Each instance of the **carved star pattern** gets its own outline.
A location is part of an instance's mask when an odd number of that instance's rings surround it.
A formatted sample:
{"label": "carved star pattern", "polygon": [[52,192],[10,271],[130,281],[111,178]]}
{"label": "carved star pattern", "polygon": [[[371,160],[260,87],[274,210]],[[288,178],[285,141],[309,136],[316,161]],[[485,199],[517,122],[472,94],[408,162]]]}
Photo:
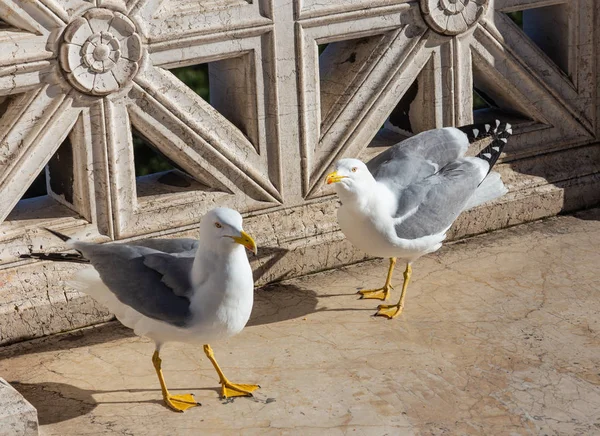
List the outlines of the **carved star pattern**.
{"label": "carved star pattern", "polygon": [[[249,32],[245,30],[271,21],[262,16],[257,5],[239,5],[236,10],[242,17],[233,24],[223,21],[231,35],[223,34],[223,29],[213,29],[218,37],[206,41],[209,30],[199,25],[210,15],[218,25],[220,11],[198,11],[186,2],[146,0],[115,1],[47,0],[31,1],[1,0],[0,15],[7,25],[0,29],[0,95],[8,96],[0,127],[0,222],[5,219],[32,182],[68,135],[73,147],[74,192],[71,202],[56,194],[55,199],[73,209],[85,220],[94,224],[98,232],[112,238],[197,222],[200,216],[217,202],[243,209],[264,207],[281,203],[277,132],[265,115],[265,106],[276,100],[274,90],[265,89],[263,74],[272,74],[272,54],[265,48],[271,35],[264,29]],[[212,61],[235,59],[237,73],[221,66],[222,75],[244,74],[246,78],[235,85],[244,86],[246,113],[229,113],[229,118],[245,118],[244,132],[176,78],[168,69]],[[199,182],[200,189],[168,196],[137,196],[132,141],[132,124],[163,153]]]}
{"label": "carved star pattern", "polygon": [[[593,25],[593,0],[579,0],[569,15],[569,39],[579,43],[569,49],[569,70],[565,74],[506,16],[505,12],[549,6],[547,0],[475,0],[476,5],[488,4],[483,13],[470,6],[460,11],[460,16],[476,22],[454,37],[462,18],[454,17],[447,32],[430,27],[422,13],[442,2],[431,0],[396,3],[374,0],[372,7],[360,2],[292,2],[284,24],[279,23],[270,1],[226,2],[200,11],[196,3],[183,0],[33,0],[0,0],[0,15],[7,25],[0,29],[0,95],[9,97],[0,125],[0,219],[4,219],[68,134],[73,146],[74,193],[71,207],[100,234],[117,238],[194,224],[213,204],[225,204],[246,212],[282,205],[284,196],[282,166],[293,170],[287,179],[299,182],[284,193],[296,203],[329,194],[320,182],[333,161],[341,157],[367,156],[369,144],[415,79],[420,85],[416,101],[423,106],[415,125],[418,129],[471,123],[473,71],[477,71],[508,105],[532,120],[515,127],[508,153],[509,160],[591,141],[594,122]],[[67,77],[79,65],[59,60],[67,26],[91,9],[116,11],[131,21],[140,37],[140,61],[123,47],[124,39],[104,37],[101,29],[91,29],[82,59],[98,74],[115,71],[123,82],[97,83],[97,77],[78,88]],[[132,124],[164,154],[199,181],[204,188],[193,191],[140,197],[136,189],[131,134]],[[219,80],[234,83],[239,91],[234,107],[240,112],[217,111],[173,76],[167,69],[206,62],[219,63]],[[299,135],[299,144],[286,143],[286,149],[298,161],[283,160],[279,142],[279,119],[292,120],[285,129],[295,130],[297,118],[300,126],[288,139]],[[275,56],[275,27],[286,42],[295,41],[293,54],[286,52],[279,58]],[[121,58],[138,63],[136,72],[112,69]],[[286,82],[284,104],[278,100],[280,82]],[[319,60],[318,44],[333,43]],[[276,65],[286,65],[287,76],[277,76]],[[97,94],[110,89],[107,96],[92,95],[84,90],[96,88]]]}
{"label": "carved star pattern", "polygon": [[[544,0],[498,0],[490,3],[480,17],[473,7],[474,26],[456,36],[445,35],[443,11],[437,10],[434,17],[438,22],[433,30],[423,18],[426,11],[448,2],[421,0],[421,5],[413,1],[388,8],[387,13],[353,20],[351,24],[341,21],[321,25],[323,21],[311,20],[301,23],[300,38],[302,116],[303,192],[309,199],[331,192],[331,188],[323,190],[321,181],[333,162],[342,157],[369,157],[369,150],[365,150],[407,90],[418,78],[423,108],[416,121],[417,131],[452,125],[465,125],[473,122],[472,98],[473,74],[475,68],[490,86],[496,90],[503,106],[525,115],[530,121],[516,126],[507,151],[510,160],[549,150],[549,143],[558,148],[593,140],[594,102],[589,90],[595,85],[592,64],[585,60],[592,58],[594,35],[586,30],[592,25],[591,18],[577,11],[594,9],[592,0],[580,1],[570,16],[569,34],[563,37],[580,40],[580,46],[570,49],[574,67],[567,75],[504,13],[548,6]],[[457,24],[448,18],[449,34],[455,33]],[[320,58],[316,47],[322,44],[330,44]],[[488,3],[478,0],[477,4]]]}

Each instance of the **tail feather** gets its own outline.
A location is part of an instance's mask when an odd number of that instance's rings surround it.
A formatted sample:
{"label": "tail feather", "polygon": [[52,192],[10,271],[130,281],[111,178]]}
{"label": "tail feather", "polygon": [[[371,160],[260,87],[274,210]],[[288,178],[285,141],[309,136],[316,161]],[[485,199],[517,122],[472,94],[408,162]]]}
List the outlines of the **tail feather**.
{"label": "tail feather", "polygon": [[487,161],[490,167],[490,171],[497,161],[508,141],[508,139],[512,133],[512,128],[510,124],[506,123],[503,125],[496,119],[496,127],[492,131],[492,141],[482,150],[475,156],[486,161]]}
{"label": "tail feather", "polygon": [[467,135],[470,144],[486,138],[491,138],[491,141],[475,156],[489,163],[489,172],[495,164],[500,156],[512,133],[512,126],[508,123],[503,123],[496,119],[494,125],[488,124],[476,124],[459,127],[460,130]]}
{"label": "tail feather", "polygon": [[468,201],[463,210],[467,210],[500,197],[508,192],[508,191],[502,181],[499,173],[495,172],[490,172],[478,187]]}
{"label": "tail feather", "polygon": [[495,120],[494,124],[476,124],[459,127],[462,132],[466,134],[470,144],[483,140],[489,141],[476,156],[478,158],[488,163],[489,167],[487,174],[467,203],[464,210],[470,209],[479,205],[497,198],[505,194],[507,190],[501,179],[500,174],[491,171],[499,158],[512,133],[512,126],[508,123],[503,123],[499,120]]}
{"label": "tail feather", "polygon": [[470,144],[488,137],[501,137],[508,138],[512,133],[512,126],[506,122],[503,126],[501,121],[496,119],[494,124],[484,123],[480,123],[457,127],[460,130],[467,135]]}

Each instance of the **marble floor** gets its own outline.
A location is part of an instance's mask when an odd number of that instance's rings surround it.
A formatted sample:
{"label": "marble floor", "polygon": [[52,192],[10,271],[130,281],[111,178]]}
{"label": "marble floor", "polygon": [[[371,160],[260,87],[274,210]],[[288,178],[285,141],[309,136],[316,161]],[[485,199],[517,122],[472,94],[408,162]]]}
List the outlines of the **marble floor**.
{"label": "marble floor", "polygon": [[[41,435],[185,435],[189,434],[248,435],[463,435],[600,435],[600,209],[525,225],[446,245],[441,251],[415,262],[404,313],[395,321],[372,317],[377,301],[356,299],[357,289],[382,285],[388,261],[373,261],[284,282],[257,291],[255,309],[249,326],[239,335],[226,342],[211,344],[226,375],[235,382],[261,384],[254,398],[219,399],[218,378],[200,347],[168,344],[162,354],[166,382],[174,393],[193,392],[202,406],[178,415],[164,407],[150,358],[154,345],[114,323],[0,349],[0,373],[38,409]],[[402,273],[398,270],[391,300],[396,301]]]}

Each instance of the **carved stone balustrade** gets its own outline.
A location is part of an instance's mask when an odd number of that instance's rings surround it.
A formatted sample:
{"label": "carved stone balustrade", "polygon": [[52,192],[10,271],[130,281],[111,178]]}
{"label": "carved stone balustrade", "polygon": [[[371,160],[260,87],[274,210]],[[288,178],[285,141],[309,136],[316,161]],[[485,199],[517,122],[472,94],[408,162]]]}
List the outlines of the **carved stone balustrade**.
{"label": "carved stone balustrade", "polygon": [[[47,226],[88,241],[132,240],[160,236],[195,236],[200,216],[216,205],[227,205],[242,212],[261,249],[254,263],[258,284],[353,262],[366,258],[343,239],[335,221],[336,199],[322,181],[334,161],[342,157],[370,157],[411,134],[431,128],[497,119],[512,122],[514,132],[498,167],[510,191],[504,198],[464,214],[451,230],[454,238],[500,228],[596,204],[600,201],[599,97],[597,92],[600,75],[600,4],[592,0],[126,0],[0,0],[0,344],[91,324],[111,317],[104,309],[62,283],[79,265],[21,260],[19,255],[33,251],[63,251],[63,242],[40,229]],[[134,142],[136,132],[178,168],[169,172],[136,177]],[[210,99],[203,98],[179,79],[174,70],[208,63]],[[40,172],[45,174],[47,195],[22,199]]]}

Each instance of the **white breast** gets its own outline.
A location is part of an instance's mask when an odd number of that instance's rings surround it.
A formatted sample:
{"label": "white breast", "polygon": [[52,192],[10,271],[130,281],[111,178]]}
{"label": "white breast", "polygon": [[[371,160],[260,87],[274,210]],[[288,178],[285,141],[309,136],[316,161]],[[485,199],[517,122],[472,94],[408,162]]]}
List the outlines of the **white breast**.
{"label": "white breast", "polygon": [[362,213],[349,205],[343,205],[338,210],[338,222],[343,233],[354,246],[370,255],[380,257],[394,257],[397,250],[389,238],[389,231],[373,220],[371,216]]}
{"label": "white breast", "polygon": [[342,231],[353,245],[370,255],[378,257],[397,257],[407,261],[411,261],[427,253],[439,249],[445,234],[436,235],[410,240],[398,238],[394,226],[398,220],[393,217],[396,207],[396,197],[387,187],[381,184],[377,184],[377,188],[373,191],[370,200],[358,202],[351,201],[347,198],[343,200],[343,204],[338,210],[338,222]]}
{"label": "white breast", "polygon": [[254,287],[252,271],[243,247],[240,246],[232,256],[228,258],[225,264],[219,265],[220,274],[213,274],[215,269],[208,268],[208,273],[201,282],[197,284],[197,289],[191,301],[190,309],[194,315],[194,325],[200,336],[227,337],[239,333],[245,326],[250,316],[253,305],[253,297]]}

